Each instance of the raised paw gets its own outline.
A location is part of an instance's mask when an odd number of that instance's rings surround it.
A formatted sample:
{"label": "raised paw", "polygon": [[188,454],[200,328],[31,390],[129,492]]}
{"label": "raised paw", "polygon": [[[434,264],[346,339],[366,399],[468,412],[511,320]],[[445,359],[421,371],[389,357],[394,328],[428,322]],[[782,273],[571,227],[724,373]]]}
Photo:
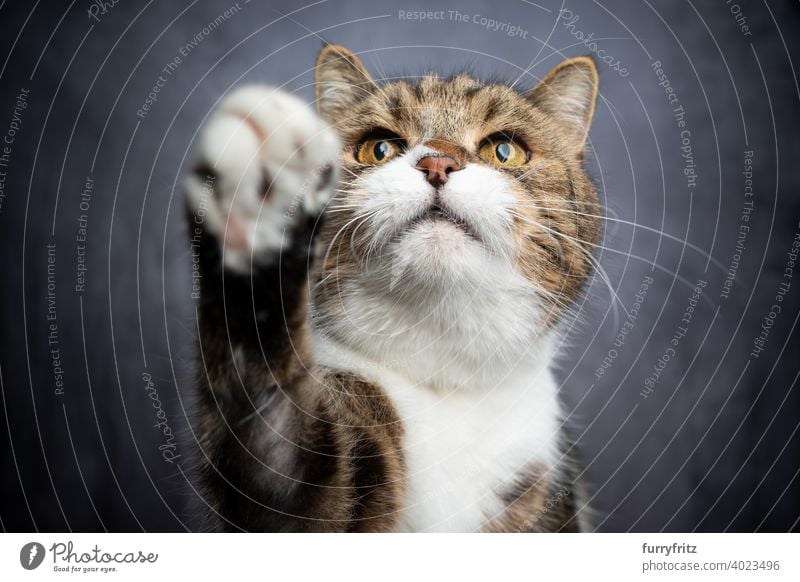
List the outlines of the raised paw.
{"label": "raised paw", "polygon": [[248,271],[253,263],[268,261],[293,241],[289,240],[292,227],[304,216],[319,216],[333,194],[338,176],[339,141],[331,128],[307,105],[287,92],[264,86],[249,86],[238,89],[224,99],[204,129],[200,139],[200,162],[187,181],[187,195],[191,210],[202,214],[204,226],[222,244],[225,267],[240,271]]}

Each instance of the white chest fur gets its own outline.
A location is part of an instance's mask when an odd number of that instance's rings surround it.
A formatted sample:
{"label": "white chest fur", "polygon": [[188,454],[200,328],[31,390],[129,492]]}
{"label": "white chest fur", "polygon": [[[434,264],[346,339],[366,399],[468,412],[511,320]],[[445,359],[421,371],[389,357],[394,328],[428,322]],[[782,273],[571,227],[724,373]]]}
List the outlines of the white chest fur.
{"label": "white chest fur", "polygon": [[396,371],[389,370],[345,348],[327,341],[318,343],[318,361],[325,365],[354,372],[378,384],[393,402],[404,428],[404,452],[407,468],[405,509],[399,524],[402,531],[472,531],[480,529],[486,521],[502,513],[503,503],[499,495],[511,487],[518,472],[531,464],[551,465],[556,457],[556,447],[559,419],[555,383],[548,368],[540,366],[534,371],[522,364],[495,385],[442,392],[412,382]]}

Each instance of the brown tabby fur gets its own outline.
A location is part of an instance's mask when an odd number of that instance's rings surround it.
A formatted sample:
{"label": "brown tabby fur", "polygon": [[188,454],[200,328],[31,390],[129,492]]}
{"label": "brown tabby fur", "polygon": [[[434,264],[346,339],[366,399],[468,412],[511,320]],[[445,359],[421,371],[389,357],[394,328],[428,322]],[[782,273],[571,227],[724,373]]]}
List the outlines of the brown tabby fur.
{"label": "brown tabby fur", "polygon": [[[313,299],[319,323],[343,314],[337,287],[356,275],[367,252],[367,233],[345,232],[308,279],[307,257],[324,249],[351,216],[346,212],[326,216],[321,230],[314,217],[299,217],[291,243],[277,260],[265,261],[246,276],[222,268],[218,240],[206,233],[201,247],[202,299],[199,308],[199,342],[202,356],[200,438],[202,474],[211,514],[218,529],[261,531],[393,531],[403,507],[405,478],[402,444],[404,432],[393,405],[379,387],[356,376],[316,366],[310,352],[309,299]],[[410,148],[422,142],[465,163],[481,163],[475,147],[484,136],[501,131],[525,141],[534,153],[530,166],[508,170],[518,180],[519,214],[514,230],[521,250],[516,260],[522,273],[539,288],[546,311],[545,327],[551,328],[561,321],[592,270],[588,257],[598,237],[597,197],[581,166],[584,135],[573,135],[553,117],[553,91],[561,81],[557,69],[527,95],[500,84],[483,85],[465,73],[446,80],[427,75],[417,83],[396,81],[377,86],[352,52],[330,45],[322,50],[317,63],[318,87],[337,82],[352,89],[350,100],[335,100],[321,91],[317,95],[320,112],[335,128],[343,142],[341,191],[347,191],[355,177],[370,169],[356,162],[352,148],[370,129],[389,129],[406,140]],[[532,469],[506,496],[508,511],[487,520],[484,531],[552,531],[577,529],[574,472]],[[595,67],[589,58],[573,59],[572,67],[597,83]],[[307,291],[333,272],[310,298]],[[202,174],[214,173],[206,164],[197,171]],[[564,446],[565,456],[572,455],[572,447]],[[524,218],[548,227],[544,231]]]}

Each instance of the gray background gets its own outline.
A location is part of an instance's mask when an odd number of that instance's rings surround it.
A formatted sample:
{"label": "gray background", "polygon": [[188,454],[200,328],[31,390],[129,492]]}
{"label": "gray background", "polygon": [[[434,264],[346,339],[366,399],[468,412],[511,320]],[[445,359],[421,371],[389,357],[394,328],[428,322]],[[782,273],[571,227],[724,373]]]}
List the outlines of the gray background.
{"label": "gray background", "polygon": [[[267,82],[312,98],[311,66],[324,38],[358,51],[375,76],[416,76],[428,70],[450,73],[468,67],[484,78],[517,79],[527,88],[565,56],[590,53],[569,30],[593,34],[599,46],[630,71],[626,77],[600,62],[602,96],[592,130],[588,167],[608,208],[604,247],[597,252],[605,274],[592,282],[559,364],[563,401],[585,454],[599,529],[606,531],[782,531],[799,528],[800,460],[797,321],[800,303],[800,273],[794,276],[759,358],[748,355],[774,300],[800,220],[798,189],[798,84],[791,57],[798,55],[798,3],[738,2],[752,34],[744,35],[726,2],[583,2],[461,1],[454,4],[470,21],[415,22],[398,18],[398,10],[449,10],[447,3],[330,0],[311,5],[240,0],[238,12],[206,36],[201,30],[234,2],[121,2],[93,21],[88,2],[3,2],[0,8],[0,136],[6,136],[20,88],[30,89],[29,103],[12,145],[0,217],[2,263],[1,312],[0,525],[4,530],[178,530],[202,528],[203,501],[192,487],[194,437],[191,429],[194,320],[190,260],[178,184],[199,126],[222,93],[241,82]],[[753,150],[754,207],[749,232],[729,299],[719,295],[735,250],[744,199],[744,151]],[[692,191],[684,178],[680,133],[652,62],[660,61],[685,110],[698,179]],[[47,244],[56,244],[55,298],[64,395],[56,395],[47,335]],[[648,399],[639,393],[678,327],[696,280],[708,282],[688,330]],[[82,294],[75,291],[80,195],[88,175],[95,181],[88,217],[87,286]],[[154,409],[142,374],[150,373],[171,429],[179,435],[176,463],[164,462]],[[163,69],[198,33],[203,36],[168,79],[145,119],[136,115]],[[634,327],[620,348],[613,343],[645,275],[654,277]],[[475,14],[520,26],[527,38],[511,37],[471,22]],[[595,372],[611,349],[618,349],[613,364],[598,381]],[[558,16],[562,5],[580,17],[568,31]]]}

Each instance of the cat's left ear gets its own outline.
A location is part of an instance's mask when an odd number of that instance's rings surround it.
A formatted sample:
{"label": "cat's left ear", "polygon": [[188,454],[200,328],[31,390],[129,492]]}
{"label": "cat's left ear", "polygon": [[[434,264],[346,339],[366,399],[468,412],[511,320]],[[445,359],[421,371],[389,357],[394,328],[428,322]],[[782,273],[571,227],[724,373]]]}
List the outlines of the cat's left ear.
{"label": "cat's left ear", "polygon": [[565,60],[549,72],[528,94],[533,103],[558,122],[563,129],[566,140],[574,154],[578,155],[582,154],[595,108],[599,85],[599,77],[595,63],[590,57],[582,56]]}
{"label": "cat's left ear", "polygon": [[376,84],[356,55],[342,46],[330,44],[324,47],[317,58],[316,67],[316,95],[318,112],[328,121],[334,123],[355,102],[362,99],[376,88]]}

